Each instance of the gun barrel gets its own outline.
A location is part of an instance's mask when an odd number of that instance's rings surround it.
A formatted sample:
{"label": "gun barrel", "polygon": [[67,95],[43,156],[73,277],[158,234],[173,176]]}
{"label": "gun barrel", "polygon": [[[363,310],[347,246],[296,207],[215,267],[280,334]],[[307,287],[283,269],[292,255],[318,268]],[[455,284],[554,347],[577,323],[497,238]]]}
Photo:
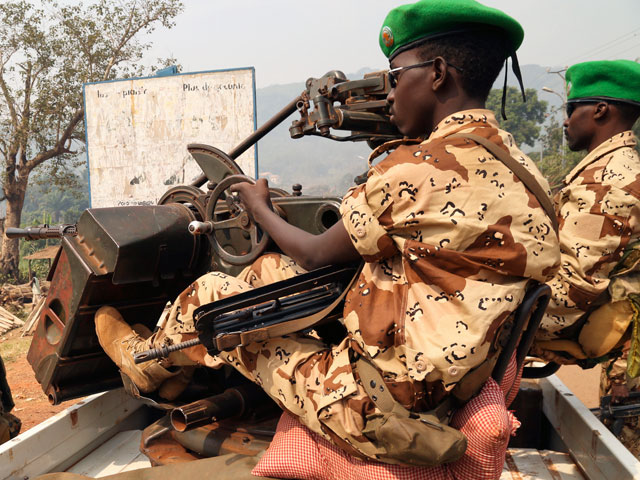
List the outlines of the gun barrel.
{"label": "gun barrel", "polygon": [[170,353],[201,344],[200,339],[196,338],[181,343],[170,345],[163,345],[159,347],[139,352],[134,354],[134,363],[138,364],[160,358],[164,358],[168,357]]}
{"label": "gun barrel", "polygon": [[226,389],[222,394],[215,395],[183,406],[172,410],[170,416],[171,423],[174,429],[179,432],[183,432],[187,430],[211,423],[211,422],[242,415],[245,409],[245,397],[247,393],[242,391],[242,387]]}
{"label": "gun barrel", "polygon": [[8,227],[5,231],[6,238],[24,238],[28,240],[34,240],[52,238],[61,238],[65,236],[73,236],[77,235],[76,225],[61,225],[53,227],[43,226],[22,228]]}

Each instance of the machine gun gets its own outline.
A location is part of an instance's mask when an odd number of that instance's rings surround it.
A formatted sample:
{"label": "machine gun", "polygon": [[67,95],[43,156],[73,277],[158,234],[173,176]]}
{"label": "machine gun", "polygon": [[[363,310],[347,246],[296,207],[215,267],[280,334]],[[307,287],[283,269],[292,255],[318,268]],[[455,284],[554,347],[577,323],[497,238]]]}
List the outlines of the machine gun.
{"label": "machine gun", "polygon": [[[228,190],[234,183],[253,180],[244,176],[234,159],[297,111],[300,117],[292,122],[290,130],[292,138],[315,134],[337,141],[365,141],[372,145],[401,136],[390,123],[385,99],[390,88],[386,72],[374,72],[358,80],[348,80],[342,72],[332,71],[321,77],[307,80],[304,91],[228,153],[209,145],[191,144],[186,147],[204,173],[191,184],[173,187],[160,198],[157,205],[87,209],[74,226],[50,227],[21,235],[27,239],[51,235],[62,236],[61,246],[48,277],[51,286],[27,357],[43,389],[54,404],[70,399],[118,387],[122,380],[116,367],[104,353],[97,340],[93,318],[97,309],[105,304],[115,306],[129,324],[140,323],[153,330],[167,302],[171,301],[187,286],[205,272],[215,270],[234,275],[266,249],[270,239],[250,219]],[[272,188],[272,202],[276,211],[290,223],[314,234],[322,233],[340,219],[340,198],[307,196]],[[217,333],[212,332],[205,344],[212,345]],[[335,135],[336,131],[349,132],[344,136]]]}
{"label": "machine gun", "polygon": [[[26,239],[61,236],[61,245],[48,276],[51,285],[27,357],[43,389],[52,404],[123,386],[150,405],[169,409],[240,386],[247,381],[237,373],[198,368],[189,388],[170,405],[158,398],[135,392],[100,346],[95,332],[94,313],[103,305],[115,306],[128,324],[141,324],[153,331],[168,302],[204,273],[213,270],[235,275],[267,249],[269,238],[251,219],[228,189],[234,183],[253,180],[244,176],[235,159],[295,112],[300,116],[289,127],[292,139],[313,134],[337,141],[366,141],[372,146],[401,136],[390,123],[385,99],[390,87],[385,71],[368,74],[364,79],[349,81],[342,72],[333,71],[319,78],[309,78],[304,91],[228,153],[209,145],[191,144],[186,148],[204,173],[190,184],[170,188],[155,205],[86,209],[75,224],[18,232]],[[201,311],[196,322],[202,333],[200,340],[212,353],[248,341],[247,335],[256,335],[251,323],[264,322],[264,331],[275,332],[288,322],[279,323],[281,314],[295,313],[312,316],[338,302],[334,310],[339,311],[340,296],[357,270],[328,273],[323,280],[314,279],[301,287],[298,279],[292,279],[291,292],[273,292],[256,308],[241,304],[242,297],[236,297],[221,311]],[[302,195],[299,187],[291,194],[279,189],[271,189],[272,202],[277,213],[288,222],[312,234],[321,234],[340,219],[339,209],[341,198]],[[218,411],[203,413],[208,420],[237,414]],[[238,318],[246,325],[244,330],[232,329]],[[273,431],[272,417],[267,430],[253,426],[256,431]],[[151,444],[155,434],[149,433],[144,446]],[[218,397],[215,404],[224,406],[229,403]],[[296,296],[291,294],[297,289],[307,289]],[[334,132],[348,132],[342,137]]]}

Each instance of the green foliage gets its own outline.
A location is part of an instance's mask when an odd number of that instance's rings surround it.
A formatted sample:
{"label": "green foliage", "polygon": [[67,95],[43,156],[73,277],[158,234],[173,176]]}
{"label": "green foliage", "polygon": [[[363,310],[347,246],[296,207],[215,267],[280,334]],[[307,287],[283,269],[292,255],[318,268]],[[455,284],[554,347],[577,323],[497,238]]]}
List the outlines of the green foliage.
{"label": "green foliage", "polygon": [[[69,184],[73,187],[63,189],[50,184],[39,174],[35,175],[34,181],[28,190],[25,199],[21,227],[25,228],[30,226],[68,224],[76,223],[82,212],[89,207],[88,182],[88,171],[86,166],[78,173],[71,172]],[[33,241],[21,240],[19,249],[20,257],[19,269],[20,273],[19,279],[26,280],[29,272],[28,261],[23,258],[48,246],[61,244],[59,239],[43,239]],[[33,273],[43,280],[47,275],[50,263],[46,260],[32,260],[31,265]]]}
{"label": "green foliage", "polygon": [[[79,185],[74,171],[82,162],[80,154],[84,148],[84,111],[82,88],[84,83],[146,74],[140,60],[151,45],[140,40],[159,26],[169,28],[174,25],[173,19],[184,9],[181,0],[97,0],[87,3],[80,1],[58,3],[54,0],[42,0],[36,4],[23,0],[3,0],[0,4],[0,159],[3,163],[1,200],[7,200],[6,227],[19,227],[25,194],[31,174],[37,169],[40,176],[49,185],[65,190],[75,190]],[[13,239],[4,242],[0,259],[0,272],[10,275],[16,275],[18,242]],[[158,61],[163,67],[173,59]]]}
{"label": "green foliage", "polygon": [[486,103],[487,108],[493,111],[500,123],[501,128],[511,133],[518,144],[526,144],[532,147],[538,139],[540,134],[540,125],[544,122],[548,104],[546,101],[538,100],[536,89],[525,89],[527,101],[523,102],[521,93],[519,89],[514,87],[508,87],[507,90],[505,109],[507,120],[502,119],[501,115],[502,93],[502,89],[492,89]]}
{"label": "green foliage", "polygon": [[573,152],[565,145],[563,128],[559,120],[552,118],[546,126],[541,137],[541,142],[542,156],[539,152],[531,152],[530,155],[548,181],[552,191],[556,191],[563,186],[562,181],[566,176],[581,160],[585,156],[585,152]]}

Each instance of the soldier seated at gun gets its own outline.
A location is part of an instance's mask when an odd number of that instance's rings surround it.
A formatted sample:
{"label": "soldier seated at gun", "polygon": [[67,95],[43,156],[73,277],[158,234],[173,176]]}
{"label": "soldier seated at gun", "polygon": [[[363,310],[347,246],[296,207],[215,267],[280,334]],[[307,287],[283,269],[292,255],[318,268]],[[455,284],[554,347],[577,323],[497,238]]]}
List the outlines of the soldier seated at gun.
{"label": "soldier seated at gun", "polygon": [[[518,149],[512,136],[500,128],[492,112],[484,108],[486,98],[507,56],[514,56],[525,34],[518,23],[504,13],[469,0],[442,2],[424,0],[391,10],[380,31],[380,46],[390,62],[389,77],[393,88],[388,96],[392,123],[409,139],[369,170],[367,182],[346,192],[341,207],[342,220],[318,237],[293,227],[272,211],[266,180],[232,186],[249,213],[285,254],[265,254],[235,278],[214,271],[203,276],[179,295],[157,333],[146,339],[138,335],[112,307],[103,307],[96,313],[96,329],[101,345],[122,371],[145,393],[158,389],[161,396],[173,398],[189,379],[184,367],[231,365],[262,388],[283,408],[314,432],[356,457],[403,464],[371,433],[363,433],[380,410],[376,397],[366,394],[357,360],[363,359],[384,375],[384,382],[395,402],[415,413],[440,408],[440,421],[446,425],[455,388],[469,371],[487,361],[497,332],[521,301],[530,280],[545,282],[558,266],[559,252],[553,222],[540,204],[550,202],[548,185],[531,160]],[[212,357],[202,345],[175,352],[167,358],[136,365],[133,360],[134,353],[196,338],[192,312],[199,306],[313,269],[360,260],[366,263],[344,303],[344,324],[349,334],[338,345],[326,345],[314,335],[299,333],[242,346]],[[541,186],[545,199],[536,197],[490,150],[499,150],[516,159]],[[474,134],[476,140],[453,134]]]}

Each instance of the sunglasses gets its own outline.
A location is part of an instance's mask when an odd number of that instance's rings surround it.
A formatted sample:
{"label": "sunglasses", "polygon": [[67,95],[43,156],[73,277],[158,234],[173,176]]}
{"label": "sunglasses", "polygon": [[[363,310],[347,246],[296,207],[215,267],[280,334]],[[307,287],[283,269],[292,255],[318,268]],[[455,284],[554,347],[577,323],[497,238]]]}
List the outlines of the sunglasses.
{"label": "sunglasses", "polygon": [[[433,59],[427,61],[407,66],[399,67],[388,70],[388,75],[390,87],[394,89],[397,85],[400,73],[405,70],[424,67],[432,64],[436,61]],[[447,63],[447,67],[448,66],[452,67],[462,73],[463,71],[462,69],[454,65]]]}
{"label": "sunglasses", "polygon": [[574,112],[579,106],[593,104],[599,102],[572,102],[566,104],[566,112],[567,118],[570,118]]}
{"label": "sunglasses", "polygon": [[567,118],[571,117],[571,116],[578,107],[584,105],[593,105],[601,103],[611,104],[616,105],[620,105],[626,103],[607,99],[596,99],[582,100],[578,99],[566,104],[566,112]]}

